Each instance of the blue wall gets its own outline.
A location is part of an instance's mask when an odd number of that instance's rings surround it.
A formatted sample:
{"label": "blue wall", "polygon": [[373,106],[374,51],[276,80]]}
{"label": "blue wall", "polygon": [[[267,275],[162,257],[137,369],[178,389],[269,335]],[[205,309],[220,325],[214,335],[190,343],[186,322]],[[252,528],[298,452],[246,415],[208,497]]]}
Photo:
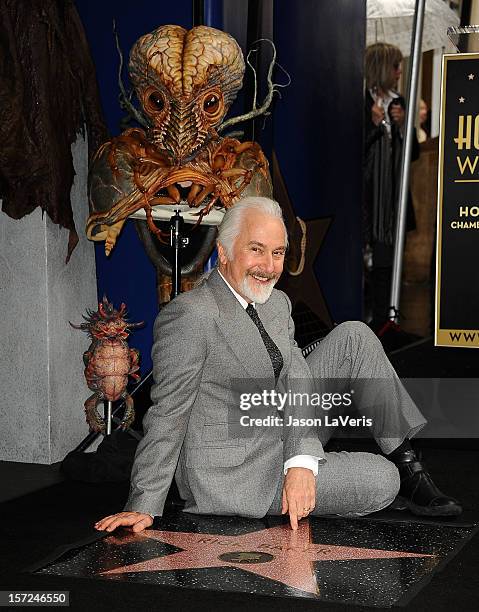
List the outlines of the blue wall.
{"label": "blue wall", "polygon": [[332,216],[333,220],[317,260],[315,270],[334,322],[362,318],[362,269],[361,236],[363,96],[362,72],[365,29],[365,0],[336,0],[332,2],[313,0],[294,2],[287,0],[276,0],[274,6],[274,35],[278,53],[278,60],[291,75],[292,85],[283,92],[283,99],[276,103],[274,117],[274,146],[288,191],[297,214],[305,219]]}

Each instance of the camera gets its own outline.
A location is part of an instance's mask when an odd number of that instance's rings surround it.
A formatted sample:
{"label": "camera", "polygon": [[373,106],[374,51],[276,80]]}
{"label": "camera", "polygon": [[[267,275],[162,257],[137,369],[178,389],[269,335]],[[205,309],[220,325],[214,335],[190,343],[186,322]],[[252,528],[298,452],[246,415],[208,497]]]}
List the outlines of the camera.
{"label": "camera", "polygon": [[392,120],[390,112],[393,107],[396,106],[401,106],[404,111],[406,107],[405,100],[406,99],[402,96],[398,96],[397,98],[393,98],[389,105],[388,110],[389,119]]}

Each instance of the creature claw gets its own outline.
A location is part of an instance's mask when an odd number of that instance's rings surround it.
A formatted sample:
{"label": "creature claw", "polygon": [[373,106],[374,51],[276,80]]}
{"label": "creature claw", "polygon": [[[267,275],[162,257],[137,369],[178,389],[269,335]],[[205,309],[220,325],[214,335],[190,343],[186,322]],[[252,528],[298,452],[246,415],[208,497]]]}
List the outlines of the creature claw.
{"label": "creature claw", "polygon": [[202,187],[202,186],[196,183],[193,183],[191,187],[187,196],[187,200],[188,204],[192,205],[197,195],[200,191]]}
{"label": "creature claw", "polygon": [[135,417],[134,406],[133,398],[128,394],[126,394],[125,399],[125,404],[126,406],[124,415],[122,420],[119,426],[124,430],[128,429],[133,422]]}
{"label": "creature claw", "polygon": [[87,406],[88,399],[85,405],[86,421],[90,429],[90,431],[103,434],[105,432],[106,426],[105,422],[100,416],[96,409],[96,402],[92,405]]}
{"label": "creature claw", "polygon": [[181,197],[180,193],[178,189],[175,185],[170,185],[165,188],[170,196],[174,201],[174,203],[179,203],[181,199]]}
{"label": "creature claw", "polygon": [[115,245],[117,240],[117,238],[122,229],[126,219],[123,219],[108,227],[107,234],[105,241],[105,253],[108,257]]}
{"label": "creature claw", "polygon": [[146,198],[144,208],[146,215],[147,224],[151,232],[161,241],[162,239],[162,231],[154,223],[152,216],[152,209],[150,204]]}
{"label": "creature claw", "polygon": [[209,186],[205,186],[202,190],[196,197],[193,201],[193,206],[199,206],[206,197],[208,195],[214,190],[214,185],[207,185]]}
{"label": "creature claw", "polygon": [[109,256],[114,247],[115,246],[117,237],[108,233],[107,237],[105,241],[105,252],[106,256]]}
{"label": "creature claw", "polygon": [[198,219],[193,227],[194,230],[202,221],[204,217],[205,216],[209,213],[215,204],[218,199],[219,196],[214,196],[207,206],[205,206],[202,210],[197,213],[195,213],[198,217]]}

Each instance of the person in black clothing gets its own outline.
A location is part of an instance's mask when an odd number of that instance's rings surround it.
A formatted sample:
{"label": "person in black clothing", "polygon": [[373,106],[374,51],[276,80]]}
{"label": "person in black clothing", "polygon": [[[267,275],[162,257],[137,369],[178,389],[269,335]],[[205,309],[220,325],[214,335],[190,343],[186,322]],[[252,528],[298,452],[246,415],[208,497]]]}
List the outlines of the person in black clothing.
{"label": "person in black clothing", "polygon": [[[397,91],[398,84],[402,71],[402,52],[396,47],[386,43],[376,43],[366,48],[365,63],[365,74],[366,82],[365,105],[364,208],[364,239],[365,249],[371,256],[369,280],[372,300],[372,316],[371,327],[380,335],[384,324],[388,321],[396,220],[399,193],[401,161],[405,118],[405,100]],[[409,194],[407,213],[407,230],[415,229],[415,222],[411,194]],[[419,144],[414,134],[412,160],[419,158]]]}

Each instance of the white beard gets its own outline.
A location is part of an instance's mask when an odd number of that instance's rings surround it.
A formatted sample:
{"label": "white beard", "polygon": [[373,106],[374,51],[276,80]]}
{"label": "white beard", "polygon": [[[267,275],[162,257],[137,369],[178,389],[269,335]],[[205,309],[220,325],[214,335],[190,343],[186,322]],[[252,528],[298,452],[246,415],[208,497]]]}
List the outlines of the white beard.
{"label": "white beard", "polygon": [[273,279],[267,284],[263,286],[253,286],[254,281],[253,277],[248,273],[244,278],[242,282],[242,294],[247,298],[253,302],[261,304],[265,303],[268,300],[277,281],[277,279]]}

